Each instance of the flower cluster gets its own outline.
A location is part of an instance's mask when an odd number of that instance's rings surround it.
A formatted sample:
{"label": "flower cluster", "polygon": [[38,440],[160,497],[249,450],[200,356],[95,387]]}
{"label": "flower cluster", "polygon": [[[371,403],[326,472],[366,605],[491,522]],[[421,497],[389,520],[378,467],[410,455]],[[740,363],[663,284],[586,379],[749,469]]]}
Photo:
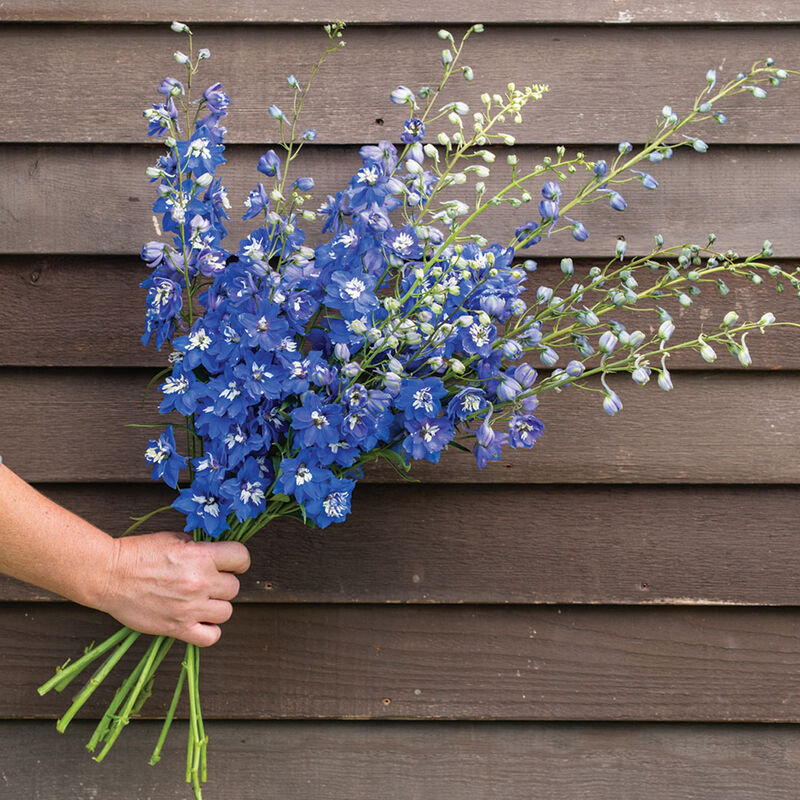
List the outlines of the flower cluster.
{"label": "flower cluster", "polygon": [[[151,271],[143,343],[172,344],[171,367],[161,386],[161,413],[178,412],[186,419],[188,457],[178,455],[171,429],[149,445],[146,457],[156,477],[176,488],[179,469],[189,467],[190,481],[173,505],[186,515],[186,530],[245,538],[275,516],[290,515],[323,528],[348,516],[352,493],[365,463],[381,457],[406,470],[413,459],[437,462],[446,447],[468,436],[479,468],[501,457],[504,447],[531,448],[544,430],[535,414],[542,389],[577,385],[592,373],[601,377],[604,410],[616,414],[623,405],[605,378],[624,370],[641,386],[657,370],[662,389],[672,386],[665,362],[674,325],[665,309],[656,338],[601,319],[604,313],[651,298],[688,298],[721,270],[747,276],[763,266],[753,258],[742,263],[703,248],[657,249],[646,258],[624,264],[624,243],[605,267],[593,267],[584,283],[575,280],[571,259],[562,260],[563,280],[553,288],[542,284],[525,295],[525,284],[536,262],[519,262],[516,253],[564,229],[581,242],[590,234],[568,211],[603,196],[614,210],[623,211],[627,204],[615,186],[635,176],[644,188],[655,189],[657,180],[634,165],[668,159],[681,144],[703,153],[706,143],[680,132],[689,120],[724,117],[712,111],[715,74],[709,73],[704,94],[684,120],[665,107],[656,133],[640,154],[624,141],[614,162],[567,159],[563,148],[528,174],[520,174],[516,156],[510,153],[511,181],[490,198],[483,181],[497,155],[485,145],[514,143],[497,125],[548,90],[539,85],[482,98],[484,110],[473,115],[472,134],[463,125],[469,107],[459,100],[434,109],[437,92],[397,87],[390,100],[410,109],[399,136],[402,151],[388,141],[360,148],[361,165],[342,191],[328,197],[316,214],[302,208],[315,181],[305,176],[288,183],[288,171],[301,146],[317,139],[312,129],[293,139],[305,91],[294,75],[286,79],[296,94],[291,116],[274,104],[268,114],[279,123],[284,155],[269,149],[256,164],[268,183],[258,183],[245,200],[244,220],[255,219],[257,227],[233,249],[223,247],[230,205],[216,170],[225,163],[223,118],[230,102],[218,82],[205,90],[192,118],[183,83],[167,77],[158,89],[167,99],[146,112],[150,134],[164,136],[167,152],[147,173],[158,185],[154,209],[173,242],[149,242],[141,252]],[[541,192],[537,219],[520,224],[507,245],[489,242],[465,229],[484,209],[507,202],[515,209],[532,199],[524,185],[538,179]],[[752,328],[725,323],[692,344],[705,358],[711,341],[724,341],[737,356],[747,349],[733,337]],[[459,199],[445,199],[444,189],[465,184],[469,175],[477,177],[475,209]],[[786,75],[767,62],[726,89],[729,95],[763,74],[774,84]],[[643,292],[632,273],[641,266],[664,271],[653,286]],[[439,147],[424,142],[427,125],[445,117],[455,130],[438,134]],[[319,216],[326,241],[309,247],[302,224]],[[447,31],[441,33],[456,51],[442,51],[446,83],[462,51]],[[566,177],[582,168],[589,179],[571,200],[565,193]],[[342,45],[340,26],[328,26],[329,53]],[[542,382],[528,360],[530,353],[552,370]],[[182,139],[177,100],[183,102],[187,127]],[[578,355],[559,368],[565,348]],[[679,253],[677,266],[657,260]],[[428,101],[420,114],[417,99]]]}

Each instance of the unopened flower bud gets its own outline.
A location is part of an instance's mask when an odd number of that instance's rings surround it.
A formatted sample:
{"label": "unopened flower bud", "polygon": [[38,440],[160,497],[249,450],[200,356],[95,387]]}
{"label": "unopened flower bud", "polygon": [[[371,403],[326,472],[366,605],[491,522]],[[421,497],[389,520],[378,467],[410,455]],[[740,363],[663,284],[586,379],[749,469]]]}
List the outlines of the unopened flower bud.
{"label": "unopened flower bud", "polygon": [[603,408],[606,413],[610,415],[614,415],[620,412],[623,408],[622,401],[616,393],[610,390],[607,390],[603,402]]}
{"label": "unopened flower bud", "polygon": [[350,350],[347,344],[339,342],[334,345],[334,354],[337,359],[341,361],[348,361],[350,357]]}
{"label": "unopened flower bud", "polygon": [[187,33],[191,34],[189,27],[184,23],[177,21],[173,21],[170,26],[173,31],[179,33]]}
{"label": "unopened flower bud", "polygon": [[451,358],[448,362],[449,369],[454,373],[460,375],[464,374],[466,368],[462,361],[455,358]]}
{"label": "unopened flower bud", "polygon": [[605,354],[609,354],[613,352],[618,342],[618,338],[610,331],[605,331],[600,337],[598,343],[599,351]]}
{"label": "unopened flower bud", "polygon": [[722,323],[723,327],[728,328],[735,324],[739,320],[739,316],[736,311],[730,310],[725,316]]}
{"label": "unopened flower bud", "polygon": [[658,386],[664,391],[670,391],[673,389],[673,385],[669,371],[664,366],[661,371],[657,380]]}
{"label": "unopened flower bud", "polygon": [[208,173],[204,173],[195,179],[196,184],[202,187],[207,187],[213,182],[214,178],[212,174]]}
{"label": "unopened flower bud", "polygon": [[576,360],[571,360],[567,365],[565,369],[566,374],[573,378],[578,378],[582,376],[585,370],[583,362]]}
{"label": "unopened flower bud", "polygon": [[548,367],[553,366],[557,363],[558,359],[558,355],[555,350],[549,347],[545,347],[540,353],[539,357],[543,364]]}
{"label": "unopened flower bud", "polygon": [[631,349],[635,349],[641,346],[645,341],[645,336],[643,332],[639,330],[635,330],[629,334],[629,338],[628,345]]}
{"label": "unopened flower bud", "polygon": [[643,386],[650,381],[650,369],[643,366],[639,366],[634,369],[631,374],[632,380],[639,385]]}
{"label": "unopened flower bud", "polygon": [[519,365],[515,368],[514,375],[515,380],[519,382],[523,389],[531,389],[537,378],[537,372],[530,364],[524,363]]}
{"label": "unopened flower bud", "polygon": [[712,363],[717,360],[717,355],[715,351],[706,342],[701,342],[701,346],[699,352],[704,361],[708,363]]}
{"label": "unopened flower bud", "polygon": [[414,95],[412,91],[406,87],[401,85],[391,92],[390,98],[393,103],[400,105],[408,103],[414,105]]}
{"label": "unopened flower bud", "polygon": [[742,339],[741,345],[735,345],[735,354],[740,364],[744,367],[749,367],[752,363],[752,359],[748,348]]}
{"label": "unopened flower bud", "polygon": [[343,366],[341,372],[347,377],[352,379],[357,377],[361,372],[361,365],[357,362],[349,362]]}
{"label": "unopened flower bud", "polygon": [[659,338],[665,341],[669,340],[673,334],[675,330],[675,324],[670,320],[668,319],[663,321],[659,327],[657,334]]}
{"label": "unopened flower bud", "polygon": [[184,65],[189,62],[189,57],[184,53],[180,51],[176,51],[173,55],[174,60],[178,63]]}
{"label": "unopened flower bud", "polygon": [[402,383],[400,376],[392,372],[387,372],[384,376],[384,387],[392,394],[398,394],[400,391]]}
{"label": "unopened flower bud", "polygon": [[759,319],[758,325],[763,327],[769,325],[774,324],[776,320],[775,316],[771,312],[767,312]]}

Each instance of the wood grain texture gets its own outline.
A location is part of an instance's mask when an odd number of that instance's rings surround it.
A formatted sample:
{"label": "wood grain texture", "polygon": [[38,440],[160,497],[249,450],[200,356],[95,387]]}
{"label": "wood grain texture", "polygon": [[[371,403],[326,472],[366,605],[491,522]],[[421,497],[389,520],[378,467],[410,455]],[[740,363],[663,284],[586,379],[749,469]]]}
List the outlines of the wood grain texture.
{"label": "wood grain texture", "polygon": [[[240,603],[585,603],[702,605],[715,603],[736,604],[800,605],[796,523],[800,487],[522,486],[368,485],[359,486],[350,519],[325,531],[315,531],[288,520],[275,521],[249,544],[253,566],[241,579]],[[175,494],[164,487],[140,485],[44,485],[44,494],[111,533],[118,534],[130,524],[130,518],[169,503]],[[0,601],[52,600],[54,596],[0,575]],[[177,514],[166,514],[145,523],[142,532],[184,527]]]}
{"label": "wood grain texture", "polygon": [[[767,54],[786,67],[793,67],[800,35],[793,26],[688,27],[556,27],[516,25],[492,27],[469,43],[464,57],[477,76],[472,84],[456,78],[441,99],[460,99],[479,111],[481,91],[502,92],[510,80],[521,86],[536,82],[550,85],[550,94],[526,109],[523,125],[507,125],[520,143],[609,143],[647,140],[665,102],[683,113],[705,87],[705,73],[714,67],[725,82]],[[4,125],[0,130],[0,141],[141,143],[147,139],[141,111],[164,98],[155,92],[165,75],[177,74],[172,52],[185,43],[165,26],[37,26],[7,26],[0,30],[0,69],[4,75]],[[321,144],[360,143],[399,135],[406,110],[390,104],[389,95],[398,83],[413,87],[439,83],[441,43],[434,27],[395,25],[388,28],[361,27],[346,31],[347,47],[325,65],[304,108],[304,122],[318,130]],[[220,79],[233,102],[226,122],[231,142],[261,143],[278,141],[278,127],[264,112],[273,103],[291,109],[292,91],[284,79],[291,72],[304,80],[323,48],[325,37],[317,28],[247,27],[197,27],[195,45],[209,47],[213,57],[197,79],[195,94]],[[793,81],[759,101],[747,94],[724,103],[730,124],[705,123],[701,136],[711,142],[798,143],[799,83]],[[429,140],[449,125],[431,125]],[[70,75],[69,92],[61,90],[64,72]],[[98,75],[104,85],[114,91],[98,91]]]}
{"label": "wood grain texture", "polygon": [[[0,256],[0,293],[5,301],[0,307],[0,366],[150,366],[160,368],[166,364],[167,349],[143,348],[140,343],[146,294],[138,285],[148,273],[145,265],[136,257],[29,256]],[[765,284],[760,290],[744,279],[727,281],[732,293],[722,298],[713,286],[705,289],[689,310],[665,300],[678,325],[678,334],[688,336],[710,324],[718,324],[728,310],[735,309],[743,319],[758,320],[767,309],[786,322],[800,317],[800,301],[792,290],[779,294]],[[750,336],[748,342],[755,366],[760,369],[800,369],[800,356],[796,329],[775,327],[763,336]],[[696,352],[678,352],[670,359],[670,370],[739,368],[738,362],[724,353],[712,366],[705,363]],[[563,278],[556,261],[545,260],[528,280],[527,303],[534,304],[538,285],[557,286]],[[643,325],[642,315],[615,312],[614,317],[632,330]],[[583,280],[589,263],[577,263],[574,280]],[[638,276],[643,290],[653,273]],[[795,269],[794,262],[783,262],[784,269]]]}
{"label": "wood grain texture", "polygon": [[399,4],[385,0],[343,0],[333,12],[322,3],[311,0],[277,0],[266,6],[256,0],[231,0],[223,7],[209,0],[176,0],[167,8],[152,5],[145,0],[127,0],[110,5],[99,0],[6,0],[0,8],[0,21],[30,21],[168,23],[175,17],[187,22],[288,23],[326,23],[332,21],[331,13],[348,22],[378,24],[413,22],[424,23],[471,23],[477,21],[489,23],[602,23],[626,25],[632,23],[764,23],[800,21],[800,13],[792,0],[775,0],[756,6],[743,0],[716,0],[712,4],[701,0],[678,0],[668,6],[611,0],[565,0],[557,4],[541,3],[520,4],[514,0],[499,0],[488,6],[475,0],[443,0],[435,4]]}
{"label": "wood grain texture", "polygon": [[[343,722],[209,722],[205,729],[209,735],[209,780],[203,791],[208,800],[283,798],[290,800],[428,800],[433,797],[449,800],[528,800],[532,797],[571,800],[637,800],[657,793],[658,800],[683,800],[693,797],[715,800],[795,800],[800,734],[795,726],[692,724],[471,723],[467,722],[404,723]],[[146,800],[183,800],[187,797],[182,768],[186,723],[176,722],[160,764],[152,769],[145,766],[160,729],[156,722],[138,721],[122,736],[101,768],[91,762],[82,746],[94,728],[88,721],[73,722],[65,737],[56,735],[52,723],[40,721],[0,722],[0,736],[4,742],[3,787],[9,798],[51,800],[68,789],[70,800]]]}
{"label": "wood grain texture", "polygon": [[[592,205],[579,215],[591,233],[587,242],[577,243],[569,236],[546,239],[530,251],[532,257],[565,256],[608,259],[613,254],[618,235],[627,237],[629,254],[650,252],[654,234],[660,232],[668,245],[704,241],[711,230],[717,235],[719,248],[758,253],[765,238],[773,240],[776,259],[800,256],[800,230],[796,223],[800,202],[800,189],[793,177],[800,172],[800,146],[768,147],[719,146],[703,156],[690,151],[677,154],[671,162],[652,169],[662,184],[651,192],[636,185],[624,191],[630,207],[623,213],[612,211],[604,202]],[[161,236],[154,228],[150,205],[155,195],[143,172],[156,158],[160,148],[143,145],[8,145],[0,148],[0,253],[104,255],[139,253],[143,243]],[[317,182],[314,195],[318,200],[343,187],[361,164],[354,148],[317,146],[301,153],[295,175],[311,174]],[[225,151],[230,163],[221,172],[236,210],[259,176],[254,167],[265,148],[241,144]],[[536,209],[503,207],[487,211],[479,229],[488,239],[507,242],[515,227],[536,215]],[[228,240],[233,246],[255,226],[238,219],[234,209]],[[552,150],[518,147],[521,164],[531,167]],[[307,229],[310,242],[318,242],[319,223],[310,223]],[[507,175],[500,163],[490,179],[499,183]],[[593,157],[610,157],[612,150],[586,150]],[[771,208],[768,218],[753,209]]]}
{"label": "wood grain texture", "polygon": [[[472,454],[449,451],[438,465],[417,461],[411,474],[426,483],[712,483],[794,483],[800,480],[800,467],[796,454],[800,439],[800,409],[796,403],[799,376],[794,373],[714,373],[682,374],[669,394],[652,385],[642,388],[620,378],[615,383],[626,406],[621,414],[611,419],[603,413],[596,393],[572,389],[545,399],[537,412],[547,429],[533,452],[507,449],[502,460],[478,472]],[[30,370],[10,368],[0,371],[0,438],[6,463],[30,482],[146,482],[149,474],[142,455],[153,430],[126,428],[128,422],[165,424],[169,419],[149,411],[155,404],[142,407],[141,400],[150,372],[141,370]],[[402,480],[389,467],[370,470],[367,480],[396,483]]]}
{"label": "wood grain texture", "polygon": [[[461,719],[553,721],[736,721],[793,722],[800,720],[800,637],[796,609],[711,609],[572,606],[242,605],[227,625],[221,643],[203,653],[202,679],[204,715],[212,719],[280,718]],[[109,634],[116,627],[109,617],[62,604],[0,605],[0,629],[5,644],[0,654],[0,718],[52,717],[64,712],[66,697],[39,697],[34,690],[67,655],[79,653],[88,641]],[[177,651],[156,687],[147,716],[164,714],[181,654]],[[96,716],[104,695],[98,693],[86,715]]]}

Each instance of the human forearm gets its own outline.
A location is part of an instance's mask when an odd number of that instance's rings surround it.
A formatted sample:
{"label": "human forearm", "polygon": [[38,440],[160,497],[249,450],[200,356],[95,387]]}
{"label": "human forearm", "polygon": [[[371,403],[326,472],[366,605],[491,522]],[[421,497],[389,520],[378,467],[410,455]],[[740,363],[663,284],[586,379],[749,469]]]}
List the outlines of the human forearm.
{"label": "human forearm", "polygon": [[45,497],[17,476],[6,466],[0,464],[0,571],[56,593],[74,602],[97,608],[106,592],[114,561],[114,541],[109,535]]}
{"label": "human forearm", "polygon": [[75,602],[107,612],[124,624],[145,633],[175,637],[201,646],[213,644],[220,636],[220,626],[232,613],[231,601],[240,589],[235,574],[248,570],[250,559],[246,547],[238,542],[194,542],[190,534],[165,531],[116,539],[46,498],[4,466],[0,465],[0,571],[57,593]]}

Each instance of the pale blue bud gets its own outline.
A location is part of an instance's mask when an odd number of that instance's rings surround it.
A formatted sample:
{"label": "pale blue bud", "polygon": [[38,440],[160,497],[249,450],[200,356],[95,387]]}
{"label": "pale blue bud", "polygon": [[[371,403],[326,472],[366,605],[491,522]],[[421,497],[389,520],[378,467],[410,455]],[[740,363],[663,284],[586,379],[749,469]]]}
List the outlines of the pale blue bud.
{"label": "pale blue bud", "polygon": [[531,389],[535,382],[537,377],[537,372],[531,365],[524,363],[517,366],[514,371],[514,378],[519,382],[523,389]]}
{"label": "pale blue bud", "polygon": [[334,353],[336,358],[341,361],[348,361],[350,358],[350,351],[348,346],[344,343],[336,343],[334,347]]}
{"label": "pale blue bud", "polygon": [[544,286],[540,286],[537,290],[536,296],[539,303],[546,303],[550,301],[553,296],[553,289],[549,287]]}
{"label": "pale blue bud", "polygon": [[723,327],[728,328],[735,324],[739,318],[738,312],[731,310],[725,316],[722,323]]}
{"label": "pale blue bud", "polygon": [[406,87],[401,85],[392,91],[390,96],[391,102],[400,105],[408,103],[409,104],[414,104],[415,99],[412,91]]}
{"label": "pale blue bud", "polygon": [[618,338],[610,331],[605,331],[600,337],[598,343],[599,351],[605,354],[609,354],[613,352],[618,342]]}
{"label": "pale blue bud", "polygon": [[622,402],[618,395],[611,390],[607,390],[603,402],[603,408],[607,414],[614,415],[620,412],[623,407]]}
{"label": "pale blue bud", "polygon": [[699,352],[704,361],[708,363],[712,363],[717,360],[717,355],[713,348],[706,343],[702,342]]}
{"label": "pale blue bud", "polygon": [[664,366],[661,371],[657,380],[658,386],[664,391],[670,391],[673,389],[673,385],[669,371]]}
{"label": "pale blue bud", "polygon": [[555,350],[549,347],[545,347],[543,351],[540,352],[540,359],[544,365],[549,367],[553,366],[557,363],[558,359],[558,355]]}
{"label": "pale blue bud", "polygon": [[669,340],[675,331],[675,327],[674,323],[670,320],[665,320],[660,324],[657,334],[659,338],[665,341]]}
{"label": "pale blue bud", "polygon": [[584,364],[581,361],[573,360],[567,364],[565,371],[570,377],[574,378],[578,378],[582,375],[585,370]]}
{"label": "pale blue bud", "polygon": [[645,336],[643,332],[639,330],[635,330],[629,334],[629,346],[631,349],[635,349],[641,346],[645,341]]}

